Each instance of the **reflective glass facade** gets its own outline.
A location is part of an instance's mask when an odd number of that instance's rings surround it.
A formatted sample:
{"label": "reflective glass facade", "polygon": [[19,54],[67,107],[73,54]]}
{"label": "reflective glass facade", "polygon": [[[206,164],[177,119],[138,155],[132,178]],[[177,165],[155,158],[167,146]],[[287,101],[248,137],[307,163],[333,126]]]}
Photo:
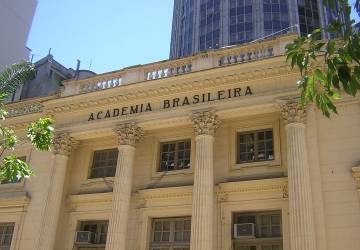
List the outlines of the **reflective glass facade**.
{"label": "reflective glass facade", "polygon": [[194,19],[193,21],[194,13],[194,1],[192,0],[185,0],[183,6],[180,7],[182,7],[181,26],[181,51],[180,53],[184,55],[190,55],[191,53],[191,49],[193,44],[192,39],[193,41],[193,37]]}
{"label": "reflective glass facade", "polygon": [[286,34],[288,28],[290,27],[289,10],[287,0],[263,0],[264,23],[264,36],[268,36],[275,33],[280,34],[281,34],[283,30]]}
{"label": "reflective glass facade", "polygon": [[200,11],[200,39],[199,43],[200,51],[213,48],[219,48],[220,32],[220,0],[201,0]]}
{"label": "reflective glass facade", "polygon": [[322,25],[326,26],[328,21],[333,19],[326,7],[321,8],[317,0],[175,0],[174,5],[173,28],[172,33],[170,59],[187,56],[211,49],[246,43],[254,40],[261,39],[297,31],[302,35],[306,35]]}
{"label": "reflective glass facade", "polygon": [[230,17],[230,45],[240,44],[241,43],[248,42],[254,39],[253,18],[253,11],[252,0],[230,0],[229,19]]}
{"label": "reflective glass facade", "polygon": [[298,7],[299,21],[300,31],[301,35],[306,35],[310,33],[315,29],[320,27],[320,20],[317,0],[298,0]]}

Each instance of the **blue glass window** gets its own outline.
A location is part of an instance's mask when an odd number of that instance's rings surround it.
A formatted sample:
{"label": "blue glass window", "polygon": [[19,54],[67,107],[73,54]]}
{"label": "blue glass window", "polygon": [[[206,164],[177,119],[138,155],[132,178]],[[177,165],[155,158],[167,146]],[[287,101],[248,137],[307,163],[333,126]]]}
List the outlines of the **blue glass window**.
{"label": "blue glass window", "polygon": [[206,34],[206,36],[200,37],[200,51],[201,51],[213,48],[218,48],[219,46],[220,13],[220,6],[221,0],[202,0],[201,3],[200,14],[201,18],[200,25],[200,34]]}
{"label": "blue glass window", "polygon": [[253,32],[252,17],[252,13],[253,9],[251,0],[230,0],[230,44],[232,45],[239,44],[253,40]]}
{"label": "blue glass window", "polygon": [[290,25],[289,22],[289,16],[288,9],[287,0],[264,0],[263,2],[264,20],[264,34],[265,36],[272,35],[272,34],[277,35],[281,33],[286,33],[288,32],[287,27],[288,29]]}
{"label": "blue glass window", "polygon": [[318,5],[317,0],[298,0],[298,11],[299,15],[300,33],[305,36],[310,33],[315,29],[319,28],[320,26],[318,7]]}

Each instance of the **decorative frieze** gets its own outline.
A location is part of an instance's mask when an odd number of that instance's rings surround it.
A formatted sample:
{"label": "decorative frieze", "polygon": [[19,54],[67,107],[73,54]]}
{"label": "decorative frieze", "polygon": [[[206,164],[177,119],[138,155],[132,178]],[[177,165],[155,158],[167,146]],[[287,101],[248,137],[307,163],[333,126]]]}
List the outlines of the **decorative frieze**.
{"label": "decorative frieze", "polygon": [[201,112],[198,112],[193,114],[191,118],[194,124],[194,131],[196,136],[199,135],[214,135],[214,134],[219,127],[221,123],[218,119],[216,113],[215,115],[215,111],[205,111]]}
{"label": "decorative frieze", "polygon": [[134,123],[127,123],[125,124],[119,125],[118,127],[114,129],[114,130],[118,136],[118,141],[119,145],[129,145],[134,146],[137,142],[141,140],[144,135],[144,130],[140,127],[138,126]]}
{"label": "decorative frieze", "polygon": [[299,98],[288,98],[290,99],[280,101],[280,107],[281,115],[283,119],[286,124],[297,123],[303,123],[303,125],[306,121],[306,110],[300,106],[299,102]]}
{"label": "decorative frieze", "polygon": [[79,142],[68,134],[69,133],[61,133],[54,136],[52,144],[54,154],[58,154],[68,156],[71,154],[72,150],[76,148],[78,146]]}
{"label": "decorative frieze", "polygon": [[35,113],[39,113],[43,111],[43,105],[38,103],[33,103],[35,104],[24,105],[8,109],[8,117],[13,117],[18,116]]}

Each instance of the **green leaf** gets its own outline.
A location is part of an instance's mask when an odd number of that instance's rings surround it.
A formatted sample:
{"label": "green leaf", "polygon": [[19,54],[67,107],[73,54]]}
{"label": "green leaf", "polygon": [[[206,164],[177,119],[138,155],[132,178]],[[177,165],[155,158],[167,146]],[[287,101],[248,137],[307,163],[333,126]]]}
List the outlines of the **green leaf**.
{"label": "green leaf", "polygon": [[0,148],[5,149],[13,149],[15,145],[17,142],[17,137],[14,133],[14,131],[9,128],[5,127],[0,127],[0,139],[1,141]]}
{"label": "green leaf", "polygon": [[0,180],[4,180],[12,182],[13,181],[17,181],[22,178],[27,178],[31,176],[32,172],[29,167],[27,163],[20,160],[14,155],[7,155],[2,161],[0,167]]}
{"label": "green leaf", "polygon": [[10,66],[0,73],[0,93],[4,95],[8,95],[11,94],[16,91],[17,88],[35,77],[35,71],[34,67],[31,63],[23,61],[18,63],[17,63]]}
{"label": "green leaf", "polygon": [[53,123],[52,119],[48,118],[40,118],[37,122],[33,122],[29,124],[26,130],[27,136],[30,141],[36,148],[37,149],[41,151],[50,150],[50,148],[53,136],[53,130],[54,132],[53,126],[52,128]]}
{"label": "green leaf", "polygon": [[327,48],[326,46],[327,53],[331,55],[335,53],[336,49],[335,48],[335,41],[333,40],[329,40],[328,44],[327,42]]}

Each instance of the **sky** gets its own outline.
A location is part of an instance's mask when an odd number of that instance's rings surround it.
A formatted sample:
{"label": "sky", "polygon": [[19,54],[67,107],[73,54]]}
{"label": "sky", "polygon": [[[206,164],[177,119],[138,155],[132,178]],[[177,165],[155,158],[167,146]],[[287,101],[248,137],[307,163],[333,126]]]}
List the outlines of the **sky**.
{"label": "sky", "polygon": [[[38,0],[38,3],[29,37],[27,46],[31,49],[34,56],[33,61],[37,61],[48,54],[50,48],[55,60],[67,67],[76,68],[76,59],[81,60],[81,69],[89,69],[97,73],[102,73],[120,69],[125,67],[168,59],[170,46],[173,0],[57,0]],[[353,17],[359,22],[359,17],[353,13]]]}
{"label": "sky", "polygon": [[81,69],[89,69],[99,73],[116,70],[133,65],[149,63],[167,59],[169,54],[171,31],[173,0],[57,0],[39,0],[30,32],[27,45],[34,55],[34,62],[47,55],[50,48],[55,60],[67,67],[76,68],[76,59],[81,60]]}

